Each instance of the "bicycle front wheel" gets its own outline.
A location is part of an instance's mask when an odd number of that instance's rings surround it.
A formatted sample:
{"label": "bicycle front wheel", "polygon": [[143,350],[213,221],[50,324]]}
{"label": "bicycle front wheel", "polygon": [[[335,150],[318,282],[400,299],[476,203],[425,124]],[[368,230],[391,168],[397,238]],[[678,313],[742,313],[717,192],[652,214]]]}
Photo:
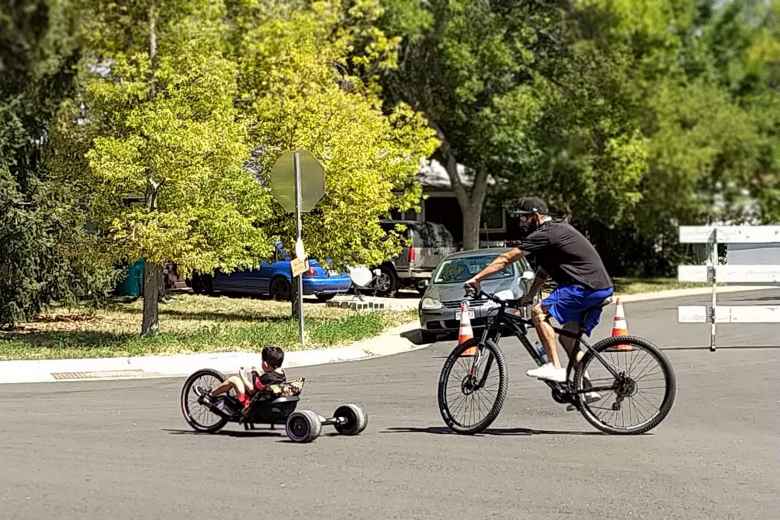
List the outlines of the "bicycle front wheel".
{"label": "bicycle front wheel", "polygon": [[[475,339],[471,339],[459,345],[451,352],[442,369],[438,387],[438,402],[441,415],[448,427],[456,433],[465,434],[472,434],[480,432],[487,428],[497,417],[506,397],[508,384],[505,361],[502,353],[495,344],[481,344]],[[476,346],[477,354],[464,356],[464,352]]]}
{"label": "bicycle front wheel", "polygon": [[615,434],[639,434],[647,432],[659,424],[671,410],[676,394],[676,378],[670,363],[664,354],[646,339],[630,336],[607,338],[592,346],[619,376],[616,377],[590,350],[584,357],[577,369],[574,380],[581,413],[592,425],[604,432]]}

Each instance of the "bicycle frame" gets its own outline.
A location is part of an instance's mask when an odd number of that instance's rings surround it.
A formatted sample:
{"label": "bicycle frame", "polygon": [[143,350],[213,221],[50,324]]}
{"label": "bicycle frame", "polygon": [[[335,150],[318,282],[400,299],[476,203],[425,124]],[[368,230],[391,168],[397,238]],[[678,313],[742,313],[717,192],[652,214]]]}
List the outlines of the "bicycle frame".
{"label": "bicycle frame", "polygon": [[[497,347],[503,332],[505,328],[509,328],[514,335],[523,345],[531,357],[538,365],[542,365],[543,361],[527,337],[527,327],[535,328],[532,320],[506,313],[507,302],[486,295],[493,301],[499,304],[498,312],[487,324],[482,333],[480,343],[485,344],[489,342]],[[596,357],[602,364],[617,380],[622,376],[586,341],[582,337],[584,331],[580,330],[576,333],[557,327],[552,327],[557,334],[576,339],[574,344],[567,368],[567,382],[561,383],[545,380],[544,381],[550,388],[569,394],[577,394],[582,393],[615,390],[615,385],[607,387],[592,387],[577,391],[568,383],[570,376],[576,365],[576,354],[582,345]],[[483,385],[492,363],[492,355],[488,360],[479,386]],[[480,364],[482,354],[482,350],[474,359],[472,369]]]}

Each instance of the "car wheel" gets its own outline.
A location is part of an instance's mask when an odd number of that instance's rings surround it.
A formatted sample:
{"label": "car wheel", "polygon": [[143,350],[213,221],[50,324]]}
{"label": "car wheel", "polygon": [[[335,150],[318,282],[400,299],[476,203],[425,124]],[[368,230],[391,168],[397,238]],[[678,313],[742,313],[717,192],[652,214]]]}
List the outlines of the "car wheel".
{"label": "car wheel", "polygon": [[376,292],[381,296],[392,297],[396,295],[398,288],[398,279],[396,274],[393,269],[387,266],[383,266],[380,268],[380,272],[375,281]]}
{"label": "car wheel", "polygon": [[279,277],[273,279],[270,285],[270,294],[272,298],[278,301],[289,301],[291,297],[291,285],[286,279]]}
{"label": "car wheel", "polygon": [[209,294],[209,295],[213,293],[213,280],[210,275],[202,274],[193,274],[191,287],[192,287],[194,293],[199,294]]}

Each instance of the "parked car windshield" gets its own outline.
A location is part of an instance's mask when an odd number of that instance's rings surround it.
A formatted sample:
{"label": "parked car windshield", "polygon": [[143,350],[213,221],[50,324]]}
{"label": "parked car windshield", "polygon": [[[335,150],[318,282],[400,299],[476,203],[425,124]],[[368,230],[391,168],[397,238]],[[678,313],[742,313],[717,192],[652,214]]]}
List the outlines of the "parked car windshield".
{"label": "parked car windshield", "polygon": [[[462,283],[469,279],[479,272],[495,259],[496,255],[482,255],[484,256],[463,257],[446,260],[440,264],[436,271],[433,284],[447,284]],[[511,264],[499,271],[486,278],[493,279],[509,277],[513,276],[513,268]]]}

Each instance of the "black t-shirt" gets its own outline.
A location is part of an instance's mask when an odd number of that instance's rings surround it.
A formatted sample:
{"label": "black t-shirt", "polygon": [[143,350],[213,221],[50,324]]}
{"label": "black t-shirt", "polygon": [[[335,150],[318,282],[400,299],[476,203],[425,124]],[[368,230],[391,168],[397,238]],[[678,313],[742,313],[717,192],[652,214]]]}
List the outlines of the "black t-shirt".
{"label": "black t-shirt", "polygon": [[544,223],[521,242],[519,248],[525,252],[534,255],[536,263],[541,268],[559,285],[579,284],[593,290],[612,288],[612,282],[600,257],[593,246],[582,234],[569,224],[549,221]]}
{"label": "black t-shirt", "polygon": [[284,372],[271,371],[260,374],[256,372],[254,374],[254,384],[255,390],[260,391],[264,390],[266,386],[283,383],[286,382],[286,376]]}

